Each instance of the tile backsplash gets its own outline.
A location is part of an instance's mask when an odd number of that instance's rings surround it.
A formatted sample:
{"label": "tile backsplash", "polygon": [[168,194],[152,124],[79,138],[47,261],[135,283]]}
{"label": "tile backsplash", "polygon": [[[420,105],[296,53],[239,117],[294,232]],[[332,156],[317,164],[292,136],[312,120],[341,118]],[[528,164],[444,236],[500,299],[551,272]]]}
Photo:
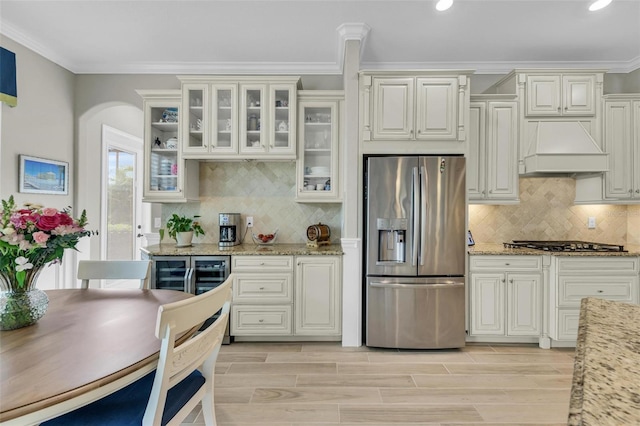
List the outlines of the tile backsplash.
{"label": "tile backsplash", "polygon": [[[575,191],[575,179],[569,178],[520,177],[520,205],[469,205],[469,226],[477,243],[501,243],[517,239],[536,240],[581,240],[613,244],[640,245],[640,206],[612,205],[574,205]],[[589,217],[596,217],[596,229],[587,229],[587,223]]]}
{"label": "tile backsplash", "polygon": [[[279,229],[277,243],[306,243],[306,230],[309,225],[320,223],[330,225],[332,243],[339,243],[341,238],[342,212],[342,205],[338,203],[295,203],[296,179],[296,166],[294,161],[266,162],[249,161],[243,162],[200,162],[200,203],[193,203],[182,205],[165,203],[162,207],[162,218],[163,224],[174,213],[189,215],[198,215],[206,234],[194,240],[194,242],[218,244],[219,238],[218,213],[241,213],[242,217],[241,236],[245,230],[246,216],[254,216],[254,233],[267,233]],[[250,229],[243,242],[252,243]]]}

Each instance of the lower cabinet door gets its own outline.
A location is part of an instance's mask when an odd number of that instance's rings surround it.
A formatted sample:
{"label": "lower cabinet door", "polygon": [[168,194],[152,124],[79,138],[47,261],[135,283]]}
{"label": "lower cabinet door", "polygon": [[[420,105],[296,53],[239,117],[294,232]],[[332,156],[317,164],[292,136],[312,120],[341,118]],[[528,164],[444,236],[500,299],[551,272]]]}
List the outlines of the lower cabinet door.
{"label": "lower cabinet door", "polygon": [[295,335],[319,335],[326,336],[341,334],[341,315],[340,262],[339,258],[327,256],[299,256],[296,263],[295,296]]}
{"label": "lower cabinet door", "polygon": [[510,336],[540,336],[541,312],[541,276],[538,274],[508,274],[506,286],[507,290],[507,334]]}
{"label": "lower cabinet door", "polygon": [[470,292],[471,330],[470,335],[482,335],[505,336],[505,325],[504,312],[505,314],[504,274],[472,273]]}
{"label": "lower cabinet door", "polygon": [[291,313],[292,313],[291,305],[232,305],[230,320],[231,320],[230,333],[234,336],[285,335],[292,335]]}

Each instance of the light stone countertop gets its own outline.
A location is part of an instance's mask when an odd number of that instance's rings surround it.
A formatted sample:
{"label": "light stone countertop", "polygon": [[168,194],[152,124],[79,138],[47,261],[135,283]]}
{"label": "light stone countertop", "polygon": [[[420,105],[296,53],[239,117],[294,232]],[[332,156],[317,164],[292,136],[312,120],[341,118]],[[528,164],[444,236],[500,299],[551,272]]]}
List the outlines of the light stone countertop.
{"label": "light stone countertop", "polygon": [[640,425],[640,305],[630,304],[594,298],[584,298],[581,303],[578,333],[575,356],[568,425]]}
{"label": "light stone countertop", "polygon": [[201,244],[195,243],[191,246],[187,247],[176,247],[176,243],[162,243],[141,248],[143,251],[153,256],[196,256],[231,255],[235,256],[240,255],[339,255],[343,254],[341,245],[337,244],[326,245],[315,248],[306,246],[306,244],[279,244],[267,245],[245,244],[229,247],[220,247],[216,244]]}
{"label": "light stone countertop", "polygon": [[618,257],[631,256],[640,256],[640,246],[628,245],[623,246],[627,252],[556,252],[530,249],[526,248],[505,248],[503,244],[487,243],[476,243],[475,245],[468,248],[468,253],[472,255],[540,255],[547,254],[555,256],[569,256],[573,257],[588,256],[614,256]]}

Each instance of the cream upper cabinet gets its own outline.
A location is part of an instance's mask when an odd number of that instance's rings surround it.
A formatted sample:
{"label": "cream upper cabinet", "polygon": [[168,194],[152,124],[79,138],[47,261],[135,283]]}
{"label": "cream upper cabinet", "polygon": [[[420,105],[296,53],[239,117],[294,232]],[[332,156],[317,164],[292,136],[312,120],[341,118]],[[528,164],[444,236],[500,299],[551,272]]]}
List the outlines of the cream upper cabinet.
{"label": "cream upper cabinet", "polygon": [[342,91],[300,91],[298,98],[298,139],[297,184],[296,202],[341,202],[341,195],[339,181],[339,158],[340,112],[344,96]]}
{"label": "cream upper cabinet", "polygon": [[299,77],[267,76],[178,76],[182,83],[183,102],[182,107],[185,125],[182,130],[183,138],[182,152],[185,158],[202,159],[296,159],[296,118],[297,90],[300,85]]}
{"label": "cream upper cabinet", "polygon": [[640,98],[636,95],[629,96],[621,95],[612,95],[606,97],[604,109],[604,140],[605,150],[609,155],[609,171],[605,172],[605,198],[630,201],[635,203],[640,202]]}
{"label": "cream upper cabinet", "polygon": [[596,112],[596,74],[591,74],[537,74],[527,75],[526,86],[526,116],[593,116]]}
{"label": "cream upper cabinet", "polygon": [[182,149],[183,155],[188,158],[206,158],[214,156],[237,155],[238,151],[237,98],[237,84],[183,83],[182,88],[182,100],[183,122],[187,123],[182,128],[183,139]]}
{"label": "cream upper cabinet", "polygon": [[458,140],[458,122],[457,118],[458,92],[458,78],[446,78],[429,77],[416,79],[415,122],[415,139],[420,140]]}
{"label": "cream upper cabinet", "polygon": [[181,130],[183,126],[181,111],[182,107],[180,90],[138,90],[137,92],[143,99],[144,123],[144,171],[143,202],[153,202],[178,203],[182,202],[195,201],[199,200],[199,166],[197,162],[184,160],[181,153],[182,135]]}
{"label": "cream upper cabinet", "polygon": [[253,158],[272,157],[295,159],[296,154],[295,133],[296,125],[295,121],[296,113],[296,85],[292,83],[288,84],[260,84],[242,83],[240,87],[240,136],[239,153],[244,156]]}
{"label": "cream upper cabinet", "polygon": [[415,78],[373,78],[372,128],[373,126],[372,139],[414,139],[414,90]]}
{"label": "cream upper cabinet", "polygon": [[424,148],[444,149],[451,150],[451,142],[466,140],[466,126],[468,115],[468,78],[465,71],[433,72],[363,72],[360,75],[361,137],[365,153],[384,152],[414,152],[417,147],[424,153]]}
{"label": "cream upper cabinet", "polygon": [[518,120],[517,103],[512,96],[496,95],[473,96],[469,113],[469,128],[468,137],[469,149],[467,165],[467,184],[470,202],[481,204],[519,202],[517,148],[518,150]]}

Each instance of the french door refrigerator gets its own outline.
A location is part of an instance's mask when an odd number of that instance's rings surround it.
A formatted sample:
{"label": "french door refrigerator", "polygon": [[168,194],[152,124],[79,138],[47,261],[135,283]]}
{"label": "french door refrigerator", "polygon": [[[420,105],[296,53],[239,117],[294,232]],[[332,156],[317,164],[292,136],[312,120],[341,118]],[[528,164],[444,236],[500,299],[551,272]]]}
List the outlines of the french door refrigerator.
{"label": "french door refrigerator", "polygon": [[370,156],[365,158],[364,194],[365,234],[365,288],[365,345],[378,347],[427,349],[464,347],[465,343],[465,275],[466,241],[466,181],[464,157],[450,156]]}

